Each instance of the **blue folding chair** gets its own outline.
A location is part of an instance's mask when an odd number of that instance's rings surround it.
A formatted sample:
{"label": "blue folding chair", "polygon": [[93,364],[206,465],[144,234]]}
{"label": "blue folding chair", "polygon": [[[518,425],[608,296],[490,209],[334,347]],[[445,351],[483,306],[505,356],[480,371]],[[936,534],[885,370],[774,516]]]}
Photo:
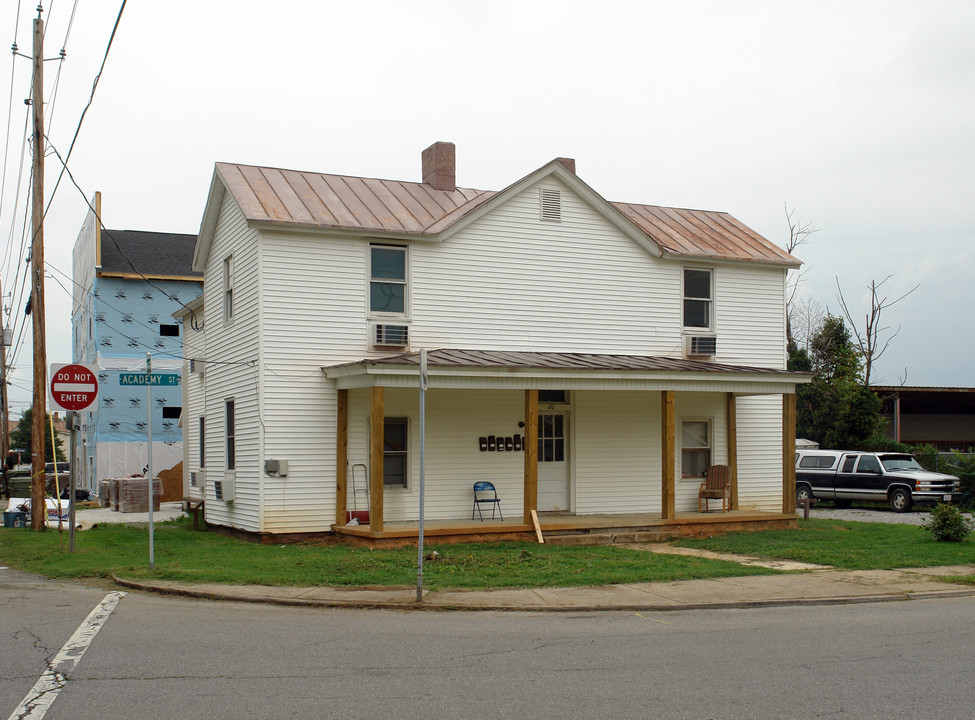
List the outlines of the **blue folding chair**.
{"label": "blue folding chair", "polygon": [[481,509],[481,504],[487,503],[492,505],[492,512],[491,519],[494,519],[494,510],[496,510],[503,522],[503,514],[500,507],[500,501],[495,487],[492,482],[484,481],[480,481],[473,484],[473,490],[474,498],[472,510],[472,521],[474,518],[475,509],[483,522],[483,515]]}

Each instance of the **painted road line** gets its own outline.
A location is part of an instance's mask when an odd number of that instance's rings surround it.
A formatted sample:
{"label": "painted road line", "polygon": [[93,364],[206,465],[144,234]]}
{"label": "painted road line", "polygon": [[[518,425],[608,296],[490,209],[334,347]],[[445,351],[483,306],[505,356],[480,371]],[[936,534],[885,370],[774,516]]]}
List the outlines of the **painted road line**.
{"label": "painted road line", "polygon": [[92,611],[50,663],[47,669],[21,703],[9,717],[9,720],[39,720],[44,717],[65,684],[70,673],[78,664],[96,635],[119,603],[125,592],[111,592]]}

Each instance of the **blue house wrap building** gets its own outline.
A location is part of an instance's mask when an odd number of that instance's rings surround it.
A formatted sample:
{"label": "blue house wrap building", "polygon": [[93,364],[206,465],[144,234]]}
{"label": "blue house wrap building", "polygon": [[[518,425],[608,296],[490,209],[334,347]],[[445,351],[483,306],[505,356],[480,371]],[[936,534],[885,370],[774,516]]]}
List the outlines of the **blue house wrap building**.
{"label": "blue house wrap building", "polygon": [[147,353],[151,353],[153,373],[181,373],[182,364],[182,320],[173,320],[173,313],[198,296],[202,289],[202,275],[190,269],[197,235],[108,229],[101,226],[101,194],[96,194],[73,251],[74,296],[72,313],[73,361],[96,369],[100,386],[97,407],[77,414],[72,424],[72,463],[80,486],[96,492],[100,480],[142,474],[148,465],[148,429],[151,416],[153,470],[155,474],[178,465],[182,459],[182,435],[179,425],[183,399],[181,383],[152,387],[150,406],[146,388],[121,385],[120,374],[146,371]]}

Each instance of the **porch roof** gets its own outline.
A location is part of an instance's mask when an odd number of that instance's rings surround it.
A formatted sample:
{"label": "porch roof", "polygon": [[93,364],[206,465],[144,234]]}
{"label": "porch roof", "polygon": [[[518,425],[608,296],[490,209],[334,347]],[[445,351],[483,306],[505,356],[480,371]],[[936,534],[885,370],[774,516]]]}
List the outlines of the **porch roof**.
{"label": "porch roof", "polygon": [[[794,392],[795,385],[809,382],[812,374],[769,368],[731,365],[669,357],[633,355],[452,349],[446,348],[427,351],[427,379],[429,388],[479,389],[656,390],[731,392],[739,394],[781,394]],[[420,352],[413,351],[389,356],[369,358],[321,368],[326,377],[335,380],[339,389],[379,386],[388,387],[418,387]]]}

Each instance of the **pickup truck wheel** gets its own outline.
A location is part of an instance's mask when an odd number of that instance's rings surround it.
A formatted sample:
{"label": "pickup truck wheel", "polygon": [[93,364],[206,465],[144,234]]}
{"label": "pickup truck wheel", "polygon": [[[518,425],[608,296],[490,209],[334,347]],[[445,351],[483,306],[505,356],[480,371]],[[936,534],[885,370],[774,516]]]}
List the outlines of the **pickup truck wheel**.
{"label": "pickup truck wheel", "polygon": [[806,500],[813,500],[814,498],[811,488],[807,485],[798,485],[796,489],[796,498],[797,504],[801,505]]}
{"label": "pickup truck wheel", "polygon": [[899,513],[907,512],[911,509],[913,502],[911,494],[908,490],[901,488],[895,488],[890,494],[889,499],[889,503],[892,510]]}

